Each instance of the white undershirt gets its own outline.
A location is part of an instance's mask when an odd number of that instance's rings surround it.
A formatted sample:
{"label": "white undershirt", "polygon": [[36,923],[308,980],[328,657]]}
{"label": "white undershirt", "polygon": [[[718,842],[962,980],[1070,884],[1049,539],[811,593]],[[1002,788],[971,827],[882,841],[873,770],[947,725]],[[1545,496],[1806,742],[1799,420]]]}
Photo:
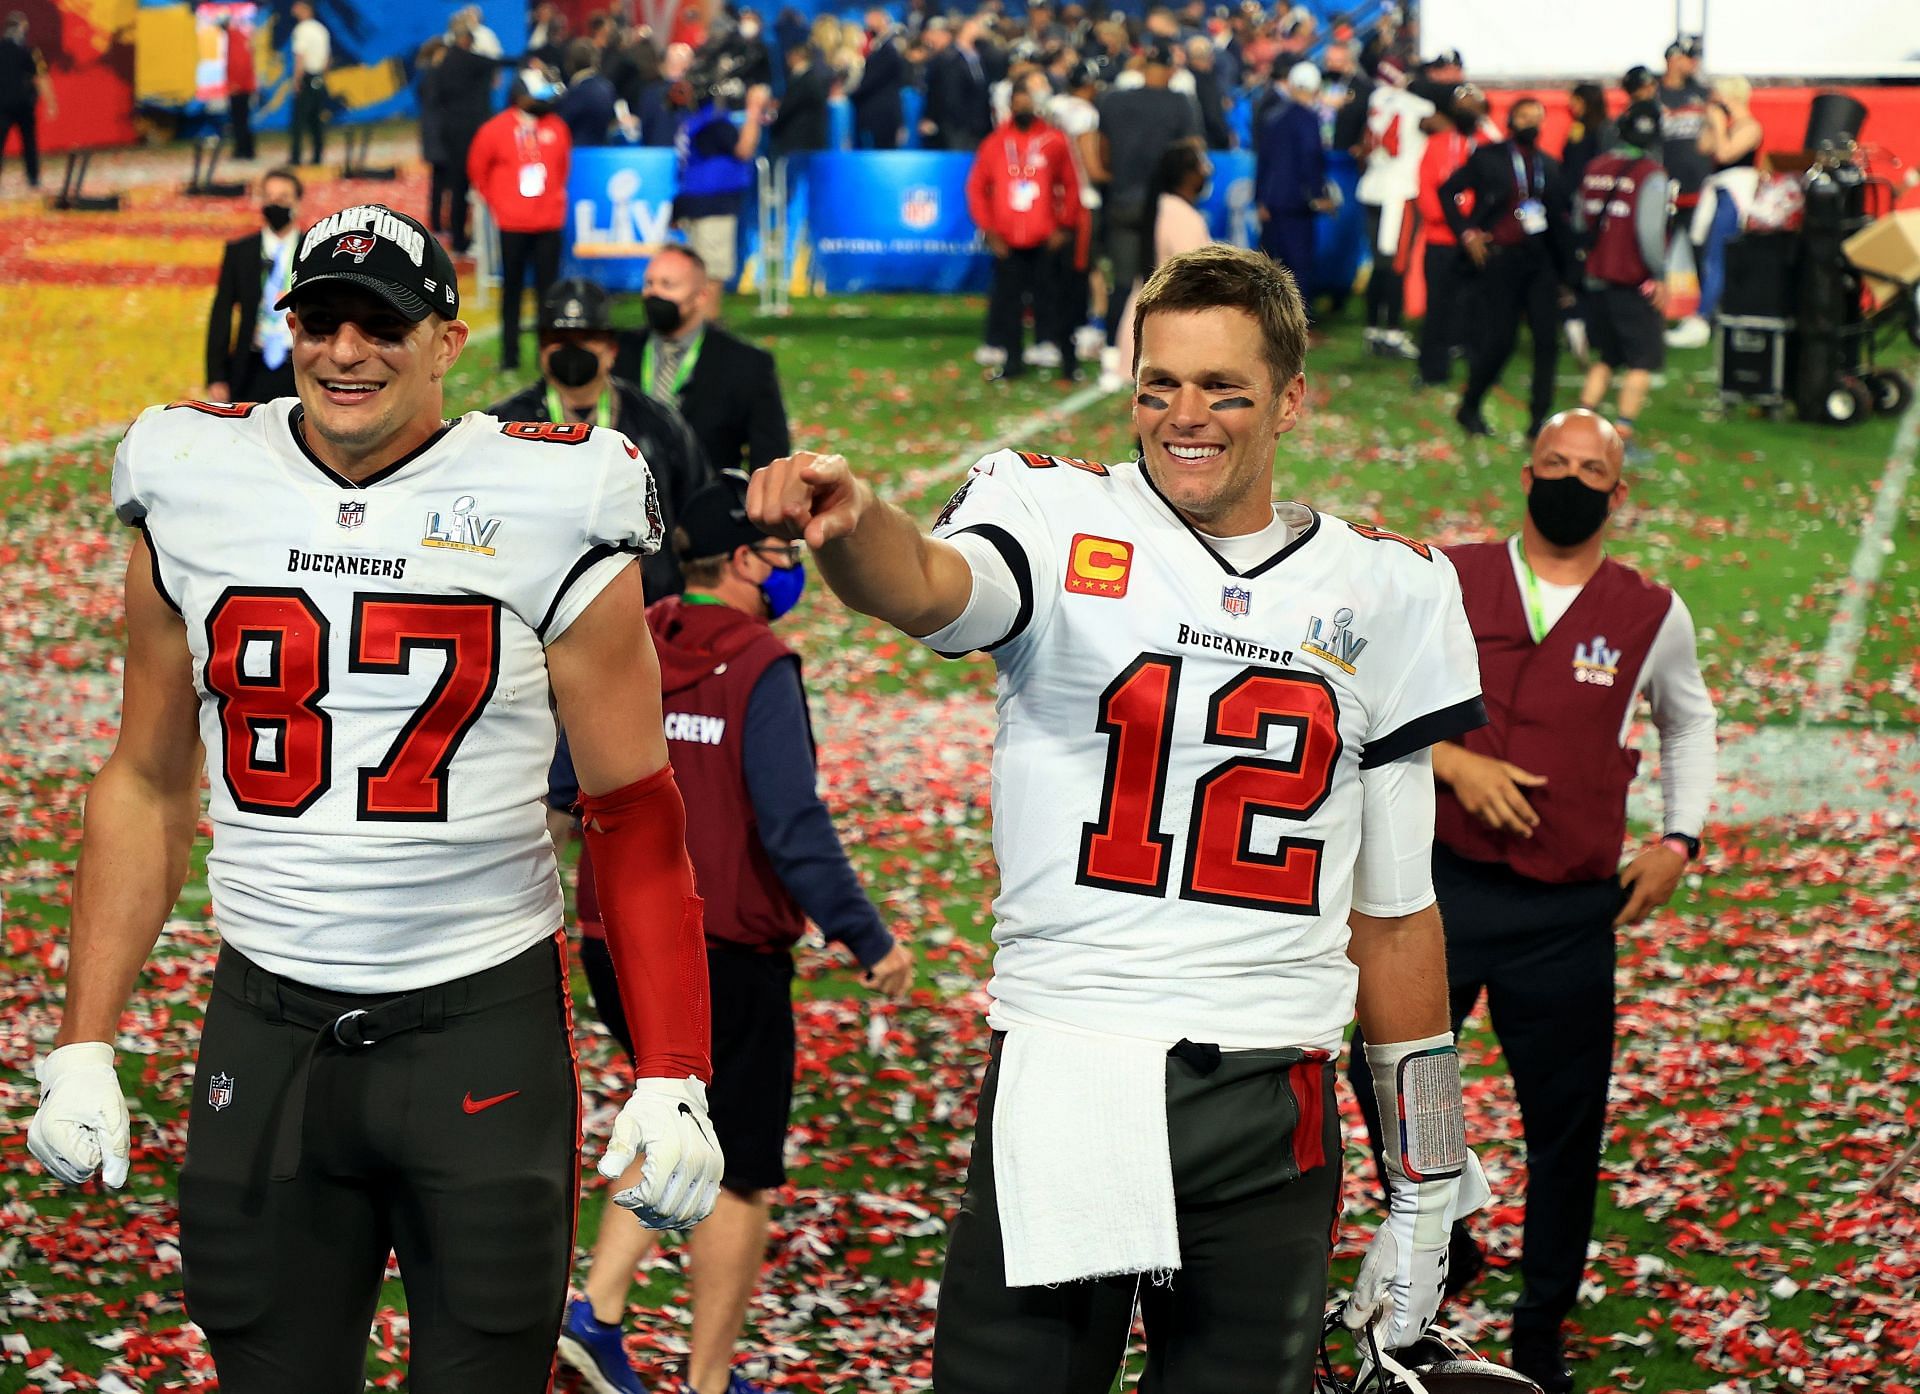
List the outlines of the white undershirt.
{"label": "white undershirt", "polygon": [[1266,526],[1255,532],[1225,537],[1203,532],[1199,533],[1214,551],[1238,571],[1244,571],[1268,559],[1288,545],[1310,524],[1312,514],[1300,504],[1274,504],[1274,516]]}
{"label": "white undershirt", "polygon": [[[1633,699],[1644,691],[1660,742],[1660,778],[1663,807],[1663,831],[1698,837],[1710,809],[1717,772],[1717,715],[1700,671],[1692,615],[1676,592],[1638,675],[1636,690],[1629,697],[1617,741],[1624,748],[1637,704]],[[1553,584],[1534,574],[1543,619],[1550,631],[1566,614],[1583,587]],[[1509,539],[1508,551],[1524,608],[1527,591],[1526,569],[1518,536]]]}

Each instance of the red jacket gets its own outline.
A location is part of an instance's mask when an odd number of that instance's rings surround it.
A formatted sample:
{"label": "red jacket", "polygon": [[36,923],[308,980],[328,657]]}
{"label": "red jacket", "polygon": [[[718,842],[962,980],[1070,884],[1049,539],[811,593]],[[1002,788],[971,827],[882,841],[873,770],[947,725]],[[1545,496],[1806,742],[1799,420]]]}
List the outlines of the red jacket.
{"label": "red jacket", "polygon": [[[1417,204],[1423,230],[1429,245],[1456,246],[1458,241],[1444,215],[1439,189],[1451,175],[1464,165],[1475,147],[1475,141],[1452,128],[1431,136],[1425,148],[1420,165]],[[1471,192],[1461,195],[1462,212],[1471,213]]]}
{"label": "red jacket", "polygon": [[227,91],[231,94],[252,94],[258,89],[252,46],[252,35],[250,30],[233,27],[227,32]]}
{"label": "red jacket", "polygon": [[[570,164],[571,136],[562,119],[550,113],[541,117],[529,128],[520,111],[511,108],[494,115],[475,134],[467,160],[470,185],[484,199],[502,232],[545,232],[561,230],[566,220],[566,185]],[[533,177],[538,193],[522,193],[523,167],[534,164],[544,166],[544,175]]]}
{"label": "red jacket", "polygon": [[979,146],[967,183],[969,213],[982,232],[1000,235],[1011,247],[1024,249],[1042,245],[1056,230],[1076,231],[1081,218],[1080,191],[1071,151],[1064,133],[1038,119],[1024,133],[1009,120],[992,131]]}

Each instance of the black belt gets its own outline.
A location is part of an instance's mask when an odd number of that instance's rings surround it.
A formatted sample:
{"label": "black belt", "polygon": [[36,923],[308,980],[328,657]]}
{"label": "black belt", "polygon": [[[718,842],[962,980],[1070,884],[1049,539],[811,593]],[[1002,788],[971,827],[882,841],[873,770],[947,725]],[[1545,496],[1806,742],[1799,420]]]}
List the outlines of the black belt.
{"label": "black belt", "polygon": [[322,1049],[352,1052],[414,1030],[439,1031],[447,1020],[485,1010],[537,993],[554,991],[559,987],[558,956],[553,941],[543,940],[504,963],[457,980],[390,997],[336,993],[301,986],[254,963],[230,945],[223,947],[215,968],[214,987],[250,1007],[270,1022],[285,1022],[315,1033],[287,1088],[273,1139],[270,1176],[273,1181],[289,1181],[297,1176],[303,1148],[304,1117],[313,1062]]}

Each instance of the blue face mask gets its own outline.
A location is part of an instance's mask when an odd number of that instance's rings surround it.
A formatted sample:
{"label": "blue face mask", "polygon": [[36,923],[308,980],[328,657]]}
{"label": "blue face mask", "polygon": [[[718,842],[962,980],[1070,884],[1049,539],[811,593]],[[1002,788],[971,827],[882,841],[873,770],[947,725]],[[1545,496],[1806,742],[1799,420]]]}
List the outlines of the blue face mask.
{"label": "blue face mask", "polygon": [[793,566],[783,569],[775,566],[760,587],[767,604],[769,621],[777,621],[794,608],[804,589],[806,578],[804,564],[796,562]]}

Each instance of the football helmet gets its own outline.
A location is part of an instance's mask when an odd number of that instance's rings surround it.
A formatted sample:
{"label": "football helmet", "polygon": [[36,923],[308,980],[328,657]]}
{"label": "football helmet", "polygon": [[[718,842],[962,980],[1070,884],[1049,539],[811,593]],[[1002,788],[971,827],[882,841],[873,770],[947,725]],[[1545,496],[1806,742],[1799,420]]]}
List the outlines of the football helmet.
{"label": "football helmet", "polygon": [[1354,1343],[1361,1363],[1356,1377],[1348,1382],[1333,1366],[1329,1345],[1336,1333],[1346,1330],[1340,1321],[1341,1304],[1330,1309],[1323,1330],[1312,1394],[1544,1394],[1539,1385],[1521,1373],[1478,1355],[1461,1337],[1443,1327],[1433,1326],[1411,1347],[1391,1352],[1380,1350],[1371,1327],[1356,1334]]}

